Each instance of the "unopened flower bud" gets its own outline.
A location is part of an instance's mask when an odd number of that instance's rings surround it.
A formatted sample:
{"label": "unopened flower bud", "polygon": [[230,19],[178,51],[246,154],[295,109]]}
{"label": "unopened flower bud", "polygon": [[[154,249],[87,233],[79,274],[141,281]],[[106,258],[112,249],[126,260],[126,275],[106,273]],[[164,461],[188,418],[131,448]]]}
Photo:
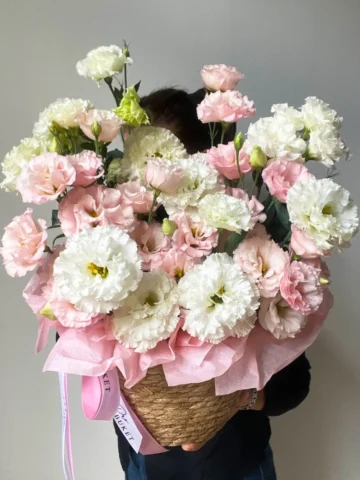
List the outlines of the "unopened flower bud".
{"label": "unopened flower bud", "polygon": [[49,303],[47,303],[44,308],[40,311],[40,314],[50,320],[54,321],[56,320],[56,316],[55,316],[51,307]]}
{"label": "unopened flower bud", "polygon": [[93,135],[97,138],[100,136],[102,129],[102,128],[99,122],[95,121],[92,125],[91,127],[91,131]]}
{"label": "unopened flower bud", "polygon": [[164,219],[162,225],[162,230],[165,235],[170,236],[176,231],[177,227],[175,222],[168,219]]}
{"label": "unopened flower bud", "polygon": [[130,57],[130,52],[128,47],[126,46],[125,46],[122,51],[123,51],[123,53],[126,58]]}
{"label": "unopened flower bud", "polygon": [[323,277],[320,277],[319,281],[321,285],[325,286],[329,284],[330,282],[329,280]]}
{"label": "unopened flower bud", "polygon": [[239,151],[242,149],[244,142],[243,136],[242,132],[239,132],[236,136],[234,140],[234,145],[236,150]]}
{"label": "unopened flower bud", "polygon": [[253,168],[262,168],[266,165],[267,161],[267,157],[266,155],[259,146],[254,146],[251,153],[250,158],[250,163]]}
{"label": "unopened flower bud", "polygon": [[54,136],[52,140],[49,148],[49,152],[55,153],[62,154],[62,149],[61,144],[58,138]]}

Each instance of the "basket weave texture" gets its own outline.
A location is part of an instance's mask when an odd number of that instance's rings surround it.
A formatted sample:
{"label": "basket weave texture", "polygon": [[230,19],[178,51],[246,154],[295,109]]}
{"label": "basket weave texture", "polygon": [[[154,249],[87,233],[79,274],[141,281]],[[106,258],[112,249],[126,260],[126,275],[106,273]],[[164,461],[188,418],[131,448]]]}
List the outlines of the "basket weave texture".
{"label": "basket weave texture", "polygon": [[125,380],[119,371],[120,386],[122,391],[132,408],[143,424],[161,446],[176,446],[184,444],[203,442],[208,440],[219,431],[232,416],[239,410],[240,400],[240,392],[222,396],[216,396],[214,380],[207,381],[202,383],[183,385],[172,387],[168,387],[161,365],[148,370],[147,376],[141,381],[130,389],[124,386]]}

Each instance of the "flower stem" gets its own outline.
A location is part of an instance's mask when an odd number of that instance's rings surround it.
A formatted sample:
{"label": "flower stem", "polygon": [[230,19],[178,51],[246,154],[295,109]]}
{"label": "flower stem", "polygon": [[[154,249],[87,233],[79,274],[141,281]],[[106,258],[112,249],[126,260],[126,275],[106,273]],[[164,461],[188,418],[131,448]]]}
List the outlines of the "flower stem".
{"label": "flower stem", "polygon": [[256,187],[260,176],[261,170],[262,169],[258,169],[256,172],[253,186],[249,196],[249,198],[251,198],[254,192],[255,188]]}
{"label": "flower stem", "polygon": [[115,100],[116,106],[118,106],[118,103],[117,98],[115,92],[115,91],[112,86],[112,79],[113,78],[109,77],[103,80],[105,81],[105,82],[108,86]]}
{"label": "flower stem", "polygon": [[276,199],[277,198],[273,197],[269,205],[266,207],[265,212],[266,213],[273,207],[276,201]]}
{"label": "flower stem", "polygon": [[160,194],[160,191],[158,190],[154,190],[153,199],[151,207],[149,214],[147,223],[150,224],[152,220],[153,216],[153,211],[156,204],[156,202]]}
{"label": "flower stem", "polygon": [[127,65],[125,62],[124,69],[124,88],[126,92],[127,89]]}
{"label": "flower stem", "polygon": [[211,147],[215,146],[214,145],[214,138],[215,134],[214,136],[215,130],[215,124],[209,123],[209,127],[211,143]]}
{"label": "flower stem", "polygon": [[95,136],[95,141],[94,139],[95,145],[95,151],[97,156],[99,156],[100,151],[99,144],[99,137],[97,136]]}
{"label": "flower stem", "polygon": [[224,122],[222,122],[222,128],[220,144],[223,144],[224,139],[225,135],[226,132],[228,128],[228,124]]}
{"label": "flower stem", "polygon": [[240,150],[236,150],[236,162],[237,168],[239,175],[239,181],[242,177],[242,173],[240,167],[239,160],[240,162]]}
{"label": "flower stem", "polygon": [[280,245],[282,247],[286,244],[291,237],[291,230],[287,233],[286,237],[283,240]]}

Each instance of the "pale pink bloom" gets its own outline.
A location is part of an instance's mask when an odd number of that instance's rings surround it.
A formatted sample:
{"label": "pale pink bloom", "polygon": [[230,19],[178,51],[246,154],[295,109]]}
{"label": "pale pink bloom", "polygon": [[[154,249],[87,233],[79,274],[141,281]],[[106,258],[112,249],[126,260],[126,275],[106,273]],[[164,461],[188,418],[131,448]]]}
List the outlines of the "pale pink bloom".
{"label": "pale pink bloom", "polygon": [[78,154],[72,155],[67,157],[75,169],[76,173],[76,178],[73,186],[79,186],[86,187],[93,183],[104,174],[104,170],[102,166],[102,161],[101,157],[96,155],[96,153],[88,150],[85,150]]}
{"label": "pale pink bloom", "polygon": [[64,249],[64,246],[58,246],[55,249],[53,254],[46,254],[42,262],[26,286],[23,292],[23,296],[26,302],[38,318],[38,332],[36,344],[36,354],[43,349],[47,342],[49,332],[51,328],[57,325],[57,321],[52,321],[48,319],[40,314],[41,310],[45,307],[51,297],[51,294],[54,282],[53,281],[53,265],[60,252]]}
{"label": "pale pink bloom", "polygon": [[47,240],[46,220],[39,219],[35,221],[32,216],[33,210],[28,208],[22,215],[14,217],[10,224],[6,226],[2,241],[3,246],[0,250],[5,268],[8,274],[13,277],[22,277],[28,272],[34,270],[41,262],[43,258]]}
{"label": "pale pink bloom", "polygon": [[299,261],[293,261],[285,272],[280,283],[280,291],[282,296],[292,308],[305,314],[309,314],[315,312],[319,307],[323,299],[323,288],[320,284],[320,270],[309,264]]}
{"label": "pale pink bloom", "polygon": [[146,189],[146,187],[142,186],[139,180],[135,181],[130,181],[116,186],[116,189],[120,191],[122,195],[122,200],[123,204],[129,206],[133,208],[134,213],[146,213],[150,211],[153,199],[153,192]]}
{"label": "pale pink bloom", "polygon": [[267,216],[264,212],[264,205],[253,195],[250,200],[247,192],[239,188],[234,188],[227,186],[225,192],[229,195],[234,197],[245,201],[250,211],[251,215],[251,224],[250,228],[253,229],[256,223],[262,223],[266,220]]}
{"label": "pale pink bloom", "polygon": [[107,143],[112,142],[119,134],[120,129],[122,122],[120,118],[114,113],[110,111],[104,110],[91,109],[89,111],[81,113],[76,119],[76,121],[79,125],[84,134],[89,138],[94,140],[95,138],[91,130],[92,125],[96,122],[101,126],[101,132],[99,136],[99,141]]}
{"label": "pale pink bloom", "polygon": [[160,158],[156,158],[148,161],[145,172],[145,179],[148,184],[154,189],[164,193],[171,194],[176,192],[181,182],[183,175],[183,171],[181,168],[175,167],[168,161]]}
{"label": "pale pink bloom", "polygon": [[259,315],[259,321],[262,327],[274,335],[277,339],[282,340],[289,338],[294,338],[296,334],[300,333],[306,325],[308,318],[303,312],[293,310],[285,300],[284,300],[279,293],[275,298],[262,298],[261,301]]}
{"label": "pale pink bloom", "polygon": [[58,215],[63,233],[68,236],[81,231],[84,227],[102,225],[116,225],[126,231],[131,231],[134,226],[134,218],[133,209],[129,206],[123,203],[121,191],[115,189],[106,187],[102,185],[93,185],[86,188],[80,187],[76,187],[68,193],[64,199],[60,202]]}
{"label": "pale pink bloom", "polygon": [[17,180],[17,189],[21,194],[24,202],[42,204],[51,200],[55,200],[59,195],[65,191],[67,186],[71,186],[75,182],[76,176],[76,172],[69,159],[56,153],[47,153],[33,158],[23,169]]}
{"label": "pale pink bloom", "polygon": [[95,316],[89,313],[82,312],[75,308],[75,306],[69,302],[54,295],[56,290],[55,285],[54,288],[53,297],[50,302],[50,306],[53,313],[56,317],[56,320],[63,326],[69,328],[83,328],[90,325],[94,324],[104,317],[103,313]]}
{"label": "pale pink bloom", "polygon": [[316,245],[313,240],[306,236],[306,234],[301,230],[293,225],[291,227],[292,235],[290,244],[292,249],[295,253],[301,257],[306,258],[315,258],[319,256],[328,255],[330,254],[330,252],[319,249]]}
{"label": "pale pink bloom", "polygon": [[205,226],[202,221],[196,221],[188,217],[184,214],[179,214],[174,219],[178,227],[173,236],[174,245],[178,250],[183,252],[192,257],[201,257],[210,254],[217,245],[219,236],[217,230],[213,228]]}
{"label": "pale pink bloom", "polygon": [[268,298],[274,296],[278,293],[281,279],[290,262],[289,254],[273,241],[268,239],[250,236],[243,241],[234,252],[234,261],[239,264],[244,272],[257,284],[261,296]]}
{"label": "pale pink bloom", "polygon": [[171,239],[163,233],[161,224],[155,223],[147,224],[147,222],[139,222],[130,236],[137,242],[139,248],[139,252],[143,260],[143,269],[146,271],[152,270],[161,266],[165,256],[171,247]]}
{"label": "pale pink bloom", "polygon": [[330,271],[327,265],[321,258],[317,257],[315,258],[311,258],[307,259],[303,258],[300,260],[304,263],[312,266],[320,272],[320,274],[321,278],[330,281],[330,277],[331,277]]}
{"label": "pale pink bloom", "polygon": [[196,261],[196,259],[179,250],[175,247],[170,249],[165,255],[162,262],[161,268],[169,275],[178,279],[182,277],[186,273],[192,269]]}
{"label": "pale pink bloom", "polygon": [[219,122],[234,123],[241,119],[255,115],[256,111],[254,106],[254,102],[249,100],[247,96],[242,96],[241,92],[229,90],[225,92],[218,91],[205,96],[205,99],[197,106],[197,114],[200,121],[204,123],[215,122]]}
{"label": "pale pink bloom", "polygon": [[[221,144],[217,147],[212,147],[207,153],[207,160],[210,166],[216,169],[221,174],[225,176],[226,178],[231,180],[239,178],[239,172],[236,161],[236,151],[234,146],[234,142],[230,142],[226,145]],[[251,166],[249,162],[249,157],[243,149],[239,153],[239,166],[241,174],[246,174],[251,170]]]}
{"label": "pale pink bloom", "polygon": [[271,163],[263,170],[262,175],[264,182],[267,186],[271,195],[277,198],[281,203],[286,203],[288,191],[296,182],[304,181],[313,176],[305,166],[297,162],[291,161],[286,158],[281,158]]}
{"label": "pale pink bloom", "polygon": [[214,91],[219,90],[223,91],[236,89],[235,88],[240,79],[244,78],[244,75],[236,70],[236,68],[231,66],[227,66],[223,64],[217,65],[205,65],[201,71],[201,76],[205,87],[209,90]]}

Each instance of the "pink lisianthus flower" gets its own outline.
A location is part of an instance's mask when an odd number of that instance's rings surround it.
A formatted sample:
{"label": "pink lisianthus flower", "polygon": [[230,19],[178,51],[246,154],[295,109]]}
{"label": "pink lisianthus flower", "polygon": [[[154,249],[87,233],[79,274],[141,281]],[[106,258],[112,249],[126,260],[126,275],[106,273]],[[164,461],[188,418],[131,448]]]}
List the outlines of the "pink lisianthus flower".
{"label": "pink lisianthus flower", "polygon": [[313,266],[300,261],[293,261],[284,273],[280,283],[280,291],[282,296],[293,310],[306,314],[314,313],[319,307],[323,299],[323,288],[320,283],[320,275],[321,271]]}
{"label": "pink lisianthus flower", "polygon": [[59,323],[63,326],[67,328],[83,328],[90,325],[94,324],[103,318],[104,318],[104,314],[99,314],[94,316],[93,314],[82,312],[75,308],[75,306],[69,302],[57,296],[56,291],[56,287],[54,286],[52,297],[49,304],[54,315]]}
{"label": "pink lisianthus flower", "polygon": [[205,99],[197,106],[197,114],[199,119],[202,123],[219,122],[234,123],[241,119],[243,119],[255,115],[256,111],[254,106],[254,102],[249,100],[247,96],[242,96],[241,92],[229,90],[225,92],[218,91],[205,96]]}
{"label": "pink lisianthus flower", "polygon": [[17,189],[21,194],[24,202],[42,204],[51,200],[55,200],[60,194],[64,192],[67,186],[71,186],[75,182],[76,176],[76,171],[69,159],[55,153],[48,153],[43,155],[33,158],[23,169],[17,180]]}
{"label": "pink lisianthus flower", "polygon": [[175,167],[168,161],[160,158],[156,158],[148,161],[145,171],[145,179],[148,184],[154,189],[160,192],[171,194],[176,192],[181,182],[183,174],[183,170],[181,168]]}
{"label": "pink lisianthus flower", "polygon": [[47,240],[46,220],[39,219],[35,221],[32,216],[33,210],[28,208],[22,215],[14,217],[10,224],[5,227],[5,231],[2,240],[2,247],[0,250],[5,268],[8,274],[13,277],[22,277],[28,272],[34,270],[41,262],[43,258]]}
{"label": "pink lisianthus flower", "polygon": [[143,260],[143,270],[148,271],[158,268],[162,265],[165,256],[171,247],[171,239],[163,233],[161,224],[157,223],[151,223],[150,225],[145,222],[139,222],[131,234],[132,239],[135,240],[138,245],[140,254]]}
{"label": "pink lisianthus flower", "polygon": [[271,163],[263,170],[262,175],[264,182],[267,186],[271,195],[277,198],[281,203],[286,203],[287,195],[290,188],[297,182],[306,180],[312,176],[308,169],[302,164],[289,160],[286,158],[281,158]]}
{"label": "pink lisianthus flower", "polygon": [[273,298],[262,298],[261,301],[259,315],[259,321],[262,327],[274,335],[277,339],[282,340],[289,338],[294,338],[297,333],[300,333],[307,323],[307,316],[303,313],[299,311],[296,311],[290,307],[288,303],[284,300],[280,294],[279,294]]}
{"label": "pink lisianthus flower", "polygon": [[262,223],[266,220],[267,216],[264,212],[264,205],[253,195],[250,200],[247,192],[239,188],[226,187],[225,193],[229,195],[242,200],[245,201],[250,211],[251,217],[251,224],[250,229],[253,229],[256,223]]}
{"label": "pink lisianthus flower", "polygon": [[197,258],[210,254],[217,245],[219,236],[217,230],[214,228],[205,226],[202,221],[196,221],[188,217],[184,214],[176,215],[174,219],[178,228],[173,235],[174,246],[180,251],[181,251],[192,257]]}
{"label": "pink lisianthus flower", "polygon": [[186,273],[192,269],[196,262],[196,259],[179,250],[175,247],[170,249],[164,256],[162,262],[161,268],[170,276],[179,279]]}
{"label": "pink lisianthus flower", "polygon": [[317,247],[313,240],[306,236],[306,234],[301,230],[293,225],[291,227],[292,234],[290,244],[292,249],[295,253],[301,257],[308,259],[330,254],[330,251],[325,251]]}
{"label": "pink lisianthus flower", "polygon": [[89,111],[81,113],[76,119],[76,121],[79,125],[84,134],[89,138],[93,140],[96,139],[94,135],[91,128],[96,121],[101,127],[101,132],[99,136],[99,141],[107,143],[112,142],[119,134],[122,123],[121,119],[114,113],[110,111],[104,110],[91,109]]}
{"label": "pink lisianthus flower", "polygon": [[[207,160],[210,166],[215,169],[226,178],[231,180],[240,178],[236,160],[236,151],[234,146],[234,142],[230,142],[226,145],[221,144],[217,147],[212,147],[207,153]],[[249,154],[248,156],[243,149],[239,153],[239,166],[241,174],[246,174],[251,170],[251,166],[249,162]]]}
{"label": "pink lisianthus flower", "polygon": [[76,187],[68,193],[66,197],[60,202],[58,215],[63,232],[67,236],[80,232],[84,227],[102,225],[116,225],[127,231],[131,231],[134,226],[134,217],[132,207],[123,204],[121,192],[116,189],[106,187],[102,185],[94,185],[86,188],[80,187]]}
{"label": "pink lisianthus flower", "polygon": [[239,264],[244,272],[257,284],[261,296],[268,298],[274,297],[279,291],[281,279],[289,265],[290,261],[289,254],[273,241],[263,237],[257,237],[251,236],[243,241],[234,252],[234,261]]}
{"label": "pink lisianthus flower", "polygon": [[75,169],[76,173],[76,178],[73,186],[79,186],[86,187],[93,183],[104,174],[104,170],[102,166],[102,161],[101,157],[96,155],[96,153],[88,150],[85,150],[78,154],[72,155],[67,157]]}
{"label": "pink lisianthus flower", "polygon": [[227,66],[223,64],[216,65],[205,65],[201,71],[201,76],[205,87],[209,90],[214,91],[219,90],[223,91],[236,89],[235,88],[240,79],[244,78],[244,75],[236,70],[236,68],[231,66]]}
{"label": "pink lisianthus flower", "polygon": [[129,206],[133,208],[134,213],[147,213],[150,211],[153,199],[153,195],[152,191],[147,190],[146,187],[142,186],[139,180],[135,181],[130,181],[119,185],[115,188],[120,191],[122,195],[122,201],[124,205]]}

